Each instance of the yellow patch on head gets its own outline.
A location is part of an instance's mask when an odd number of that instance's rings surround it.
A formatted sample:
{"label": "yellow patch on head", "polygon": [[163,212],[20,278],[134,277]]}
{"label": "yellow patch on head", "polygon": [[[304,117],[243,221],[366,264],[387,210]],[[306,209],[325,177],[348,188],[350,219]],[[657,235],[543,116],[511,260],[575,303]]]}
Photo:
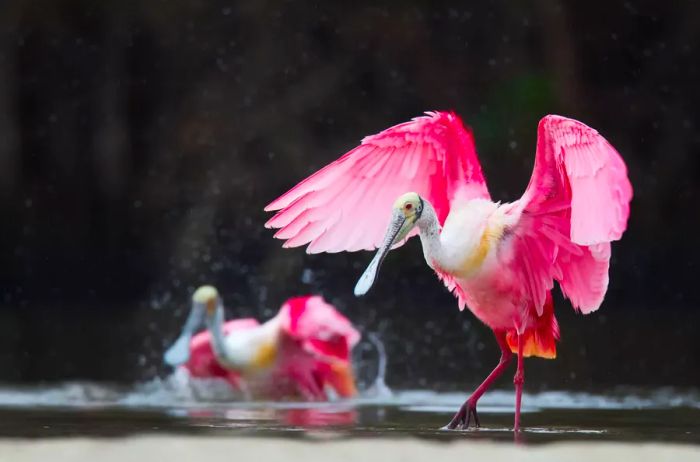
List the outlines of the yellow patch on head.
{"label": "yellow patch on head", "polygon": [[277,356],[277,347],[276,343],[272,342],[266,342],[261,345],[255,353],[252,359],[251,364],[251,368],[261,369],[269,367],[273,364]]}

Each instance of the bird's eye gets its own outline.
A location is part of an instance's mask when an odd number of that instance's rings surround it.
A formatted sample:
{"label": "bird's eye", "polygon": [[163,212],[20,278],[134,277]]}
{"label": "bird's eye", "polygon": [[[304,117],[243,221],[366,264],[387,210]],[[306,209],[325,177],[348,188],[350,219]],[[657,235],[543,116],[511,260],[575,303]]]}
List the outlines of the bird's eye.
{"label": "bird's eye", "polygon": [[412,205],[411,203],[407,203],[405,206],[406,211],[407,210],[411,210],[413,206]]}

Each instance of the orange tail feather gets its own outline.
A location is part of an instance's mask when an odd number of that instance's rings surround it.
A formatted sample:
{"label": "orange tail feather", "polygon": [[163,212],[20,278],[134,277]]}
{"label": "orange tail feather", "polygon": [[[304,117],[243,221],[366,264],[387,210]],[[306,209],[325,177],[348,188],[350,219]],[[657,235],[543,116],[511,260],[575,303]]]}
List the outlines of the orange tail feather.
{"label": "orange tail feather", "polygon": [[[550,293],[548,293],[546,298],[542,315],[538,317],[536,326],[527,330],[523,333],[524,339],[523,356],[526,357],[534,356],[548,359],[552,359],[556,358],[556,342],[560,337],[559,327],[553,311],[553,301]],[[517,354],[518,348],[517,333],[514,329],[507,332],[506,340],[512,352]]]}

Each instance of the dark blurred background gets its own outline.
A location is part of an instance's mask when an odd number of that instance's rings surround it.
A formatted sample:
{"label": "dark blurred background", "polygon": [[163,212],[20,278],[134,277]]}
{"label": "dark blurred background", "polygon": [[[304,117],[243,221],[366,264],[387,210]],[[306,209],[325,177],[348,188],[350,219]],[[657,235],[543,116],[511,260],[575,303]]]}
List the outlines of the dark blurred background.
{"label": "dark blurred background", "polygon": [[599,130],[624,155],[635,190],[628,233],[614,245],[610,289],[602,309],[586,317],[574,314],[567,302],[557,300],[562,336],[557,361],[528,361],[528,388],[604,389],[618,385],[689,386],[700,384],[698,265],[700,214],[700,118],[700,2],[630,1],[626,2],[490,1],[451,3],[410,0],[377,7],[373,2],[180,1],[4,0],[0,12],[0,381],[29,382],[85,379],[125,383],[166,375],[160,354],[179,331],[193,287],[206,282],[219,286],[231,316],[270,317],[288,295],[320,292],[366,332],[379,332],[389,349],[390,386],[462,389],[478,382],[496,362],[499,353],[489,331],[468,312],[460,313],[453,298],[425,265],[417,240],[391,255],[372,294],[355,300],[351,289],[371,254],[306,255],[302,249],[285,250],[262,225],[269,216],[261,208],[296,182],[356,145],[362,137],[432,109],[455,109],[473,129],[494,200],[518,199],[532,172],[537,120],[549,112],[577,118]]}

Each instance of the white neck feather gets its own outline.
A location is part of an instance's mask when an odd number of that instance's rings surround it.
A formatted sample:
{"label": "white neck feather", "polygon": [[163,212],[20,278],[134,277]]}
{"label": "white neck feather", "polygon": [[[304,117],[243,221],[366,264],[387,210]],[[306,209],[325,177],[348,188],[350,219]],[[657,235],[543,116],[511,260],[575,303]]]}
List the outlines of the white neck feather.
{"label": "white neck feather", "polygon": [[426,261],[434,270],[437,266],[443,271],[459,277],[469,277],[477,274],[483,265],[493,260],[504,229],[512,220],[499,209],[499,205],[486,199],[477,198],[460,204],[452,209],[441,230],[434,208],[424,200],[424,210],[418,223],[423,250]]}
{"label": "white neck feather", "polygon": [[216,357],[221,363],[230,367],[235,367],[235,361],[228,354],[223,333],[224,313],[222,306],[218,306],[214,314],[206,316],[206,324],[211,336],[211,345]]}
{"label": "white neck feather", "polygon": [[276,349],[277,338],[280,328],[280,321],[276,316],[258,327],[233,332],[226,336],[223,333],[223,322],[224,316],[223,309],[219,307],[214,315],[207,317],[207,326],[211,334],[211,344],[217,359],[224,365],[233,369],[248,369],[259,365],[255,363],[260,360],[259,354],[266,348]]}
{"label": "white neck feather", "polygon": [[435,211],[433,207],[427,200],[423,200],[423,210],[420,217],[417,222],[419,230],[419,236],[421,241],[424,257],[429,266],[432,268],[442,260],[442,246],[440,240],[440,225]]}

